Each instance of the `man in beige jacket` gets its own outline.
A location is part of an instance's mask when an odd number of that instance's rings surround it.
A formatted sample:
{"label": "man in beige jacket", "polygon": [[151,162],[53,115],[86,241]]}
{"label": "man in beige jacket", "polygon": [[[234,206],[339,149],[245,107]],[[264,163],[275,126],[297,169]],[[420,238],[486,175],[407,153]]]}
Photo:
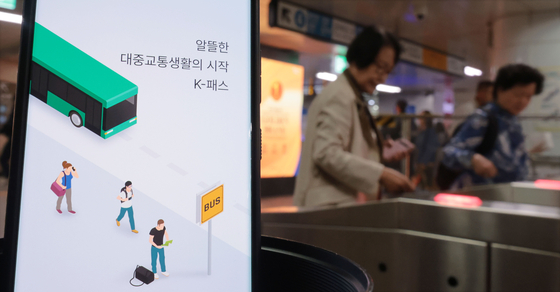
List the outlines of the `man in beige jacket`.
{"label": "man in beige jacket", "polygon": [[406,154],[402,153],[385,158],[382,150],[388,143],[382,141],[361,93],[373,93],[377,85],[384,82],[398,60],[401,49],[396,39],[390,34],[369,27],[364,29],[351,44],[348,50],[347,57],[349,68],[318,95],[311,105],[308,114],[307,126],[299,171],[296,181],[294,200],[295,206],[335,206],[355,202],[359,192],[363,193],[368,200],[375,200],[379,198],[381,184],[390,192],[413,191],[412,183],[401,173],[385,167],[381,162],[383,156],[386,160],[400,159]]}

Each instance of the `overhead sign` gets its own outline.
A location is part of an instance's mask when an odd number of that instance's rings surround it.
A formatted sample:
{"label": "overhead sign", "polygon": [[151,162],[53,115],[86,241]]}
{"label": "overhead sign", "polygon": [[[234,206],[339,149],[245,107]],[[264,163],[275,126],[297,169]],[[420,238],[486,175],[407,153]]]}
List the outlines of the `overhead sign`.
{"label": "overhead sign", "polygon": [[312,37],[331,42],[346,45],[350,43],[363,28],[363,27],[342,19],[331,16],[287,2],[283,1],[272,0],[269,7],[269,24],[273,27],[275,26],[306,34]]}
{"label": "overhead sign", "polygon": [[462,76],[464,75],[463,71],[465,66],[465,61],[461,58],[444,53],[406,40],[401,39],[399,42],[403,49],[401,56],[402,60],[415,64],[457,75]]}
{"label": "overhead sign", "polygon": [[14,10],[16,7],[17,0],[0,0],[0,8],[11,9],[9,10]]}
{"label": "overhead sign", "polygon": [[224,186],[220,184],[220,186],[210,191],[201,197],[200,203],[201,201],[200,210],[201,217],[200,219],[202,224],[206,222],[222,212],[223,212],[224,200]]}
{"label": "overhead sign", "polygon": [[307,26],[308,18],[306,9],[302,9],[294,5],[288,4],[289,3],[280,2],[278,5],[277,20],[278,18],[278,25],[288,29],[296,30],[302,32],[307,32]]}

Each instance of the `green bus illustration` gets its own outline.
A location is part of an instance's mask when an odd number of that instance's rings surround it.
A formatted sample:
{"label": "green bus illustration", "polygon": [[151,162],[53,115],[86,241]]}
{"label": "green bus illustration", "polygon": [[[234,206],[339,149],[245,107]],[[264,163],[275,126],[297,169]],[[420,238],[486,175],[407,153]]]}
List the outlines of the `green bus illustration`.
{"label": "green bus illustration", "polygon": [[71,123],[77,127],[85,127],[103,138],[107,138],[137,123],[137,101],[138,87],[128,80],[41,25],[36,22],[35,26],[32,59],[30,93],[39,99],[70,118]]}

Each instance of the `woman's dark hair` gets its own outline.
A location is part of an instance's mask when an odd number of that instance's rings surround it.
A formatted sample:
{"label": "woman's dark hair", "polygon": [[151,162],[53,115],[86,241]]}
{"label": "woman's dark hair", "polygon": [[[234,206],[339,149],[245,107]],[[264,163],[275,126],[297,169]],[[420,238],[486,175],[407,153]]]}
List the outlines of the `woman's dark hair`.
{"label": "woman's dark hair", "polygon": [[121,191],[122,192],[126,190],[126,186],[127,187],[132,185],[132,182],[130,181],[126,181],[125,183],[125,187],[122,188]]}
{"label": "woman's dark hair", "polygon": [[424,121],[427,129],[428,128],[432,128],[433,124],[433,121],[431,112],[427,110],[424,110],[421,115],[425,117],[423,119]]}
{"label": "woman's dark hair", "polygon": [[389,46],[393,48],[395,52],[395,56],[394,63],[396,64],[399,60],[402,48],[395,36],[387,32],[379,30],[373,27],[365,27],[362,31],[352,42],[349,47],[346,56],[347,60],[349,64],[355,63],[359,69],[364,69],[374,63],[381,48],[385,46]]}
{"label": "woman's dark hair", "polygon": [[522,64],[512,64],[501,67],[494,82],[493,97],[494,100],[497,100],[497,94],[498,90],[506,91],[517,85],[527,85],[532,83],[536,84],[535,94],[539,94],[542,92],[544,80],[544,76],[536,69],[526,65]]}

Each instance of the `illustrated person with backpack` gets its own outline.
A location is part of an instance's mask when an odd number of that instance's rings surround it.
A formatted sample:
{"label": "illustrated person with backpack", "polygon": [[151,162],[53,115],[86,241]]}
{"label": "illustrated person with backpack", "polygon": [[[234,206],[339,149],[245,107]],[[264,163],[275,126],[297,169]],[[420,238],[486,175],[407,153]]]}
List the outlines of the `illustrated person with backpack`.
{"label": "illustrated person with backpack", "polygon": [[61,188],[65,190],[65,194],[58,197],[56,208],[56,211],[60,214],[62,214],[61,207],[62,200],[64,196],[66,196],[67,208],[69,213],[76,214],[72,207],[72,178],[80,178],[75,168],[71,164],[66,161],[62,161],[63,171],[57,176],[56,182]]}
{"label": "illustrated person with backpack", "polygon": [[528,105],[532,97],[542,91],[544,80],[544,76],[537,70],[524,64],[512,64],[500,68],[494,83],[492,102],[476,110],[458,129],[444,149],[444,158],[438,169],[437,183],[443,189],[448,189],[452,185],[457,188],[478,184],[503,183],[524,180],[528,173],[527,160],[528,156],[524,146],[524,138],[521,125],[517,117]]}
{"label": "illustrated person with backpack", "polygon": [[132,184],[131,181],[127,181],[117,197],[117,198],[121,203],[121,208],[120,213],[116,220],[117,226],[120,226],[120,222],[126,213],[128,213],[129,221],[131,227],[132,233],[139,233],[135,228],[134,215],[131,201],[134,196],[132,188]]}

